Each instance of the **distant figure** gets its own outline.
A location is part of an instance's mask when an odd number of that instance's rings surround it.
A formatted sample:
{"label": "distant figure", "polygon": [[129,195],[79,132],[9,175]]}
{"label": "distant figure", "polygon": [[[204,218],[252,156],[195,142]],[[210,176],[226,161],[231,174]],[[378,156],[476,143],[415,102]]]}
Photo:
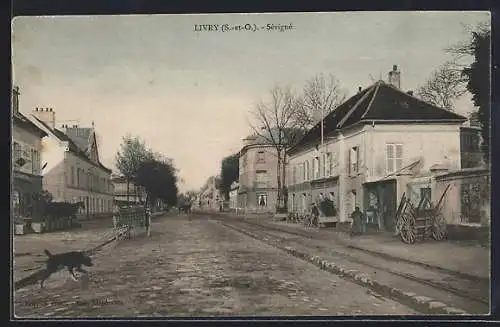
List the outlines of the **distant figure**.
{"label": "distant figure", "polygon": [[221,212],[223,211],[223,206],[224,205],[220,204],[219,209],[220,213]]}
{"label": "distant figure", "polygon": [[353,221],[351,229],[351,235],[358,235],[362,233],[363,231],[363,214],[360,210],[359,206],[356,206],[354,211],[351,213],[351,217]]}
{"label": "distant figure", "polygon": [[150,206],[148,205],[145,210],[145,225],[146,229],[147,237],[150,237],[151,233],[151,218],[152,212]]}
{"label": "distant figure", "polygon": [[319,212],[319,210],[315,202],[313,202],[311,210],[312,222],[313,226],[318,226]]}

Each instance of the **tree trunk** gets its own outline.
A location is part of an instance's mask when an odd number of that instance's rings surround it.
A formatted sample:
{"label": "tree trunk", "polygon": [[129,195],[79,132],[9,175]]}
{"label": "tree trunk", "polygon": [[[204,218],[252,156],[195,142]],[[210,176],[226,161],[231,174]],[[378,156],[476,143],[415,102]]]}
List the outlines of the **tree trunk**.
{"label": "tree trunk", "polygon": [[281,191],[282,186],[281,181],[281,153],[278,149],[277,154],[278,152],[277,157],[277,201],[276,205],[279,207],[281,207]]}
{"label": "tree trunk", "polygon": [[282,172],[282,189],[283,203],[283,207],[287,207],[288,201],[288,194],[286,191],[287,186],[286,179],[286,150],[283,155]]}
{"label": "tree trunk", "polygon": [[130,182],[127,178],[127,188],[126,201],[128,207],[129,204],[129,192],[130,186]]}

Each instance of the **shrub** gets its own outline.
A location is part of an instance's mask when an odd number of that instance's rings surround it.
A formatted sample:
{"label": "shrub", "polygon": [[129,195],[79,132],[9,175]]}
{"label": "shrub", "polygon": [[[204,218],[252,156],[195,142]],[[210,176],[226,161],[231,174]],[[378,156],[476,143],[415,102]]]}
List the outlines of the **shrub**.
{"label": "shrub", "polygon": [[327,217],[332,217],[337,215],[337,210],[333,201],[327,198],[323,198],[320,202],[319,204],[319,208],[322,213]]}

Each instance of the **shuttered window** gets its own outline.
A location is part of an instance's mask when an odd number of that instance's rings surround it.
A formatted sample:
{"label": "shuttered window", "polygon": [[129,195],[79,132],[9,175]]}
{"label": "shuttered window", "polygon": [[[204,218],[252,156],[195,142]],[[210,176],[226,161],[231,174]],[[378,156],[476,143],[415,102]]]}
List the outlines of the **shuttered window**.
{"label": "shuttered window", "polygon": [[393,173],[403,168],[403,146],[404,145],[400,144],[388,143],[390,144],[386,144],[387,172],[388,173]]}

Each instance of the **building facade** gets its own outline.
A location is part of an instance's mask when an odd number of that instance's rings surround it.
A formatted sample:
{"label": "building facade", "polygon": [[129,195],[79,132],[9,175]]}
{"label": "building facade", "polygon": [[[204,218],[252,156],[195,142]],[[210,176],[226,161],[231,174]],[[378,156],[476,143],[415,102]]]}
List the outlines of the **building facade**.
{"label": "building facade", "polygon": [[41,157],[42,143],[42,138],[48,134],[34,124],[26,117],[19,112],[19,88],[14,86],[12,100],[12,141],[11,145],[12,171],[12,190],[11,194],[12,200],[12,210],[14,217],[31,216],[30,208],[33,200],[33,195],[42,191]]}
{"label": "building facade", "polygon": [[277,169],[278,159],[276,153],[276,149],[263,137],[252,135],[243,140],[244,144],[240,152],[239,165],[239,178],[238,207],[243,209],[248,212],[275,212],[276,208],[278,192],[277,173]]}
{"label": "building facade", "polygon": [[210,176],[204,186],[202,187],[198,201],[198,205],[200,209],[204,210],[208,210],[215,211],[219,210],[222,203],[223,198],[221,195],[218,187],[220,178],[217,176]]}
{"label": "building facade", "polygon": [[234,210],[238,208],[238,197],[239,183],[236,181],[231,184],[229,192],[229,209]]}
{"label": "building facade", "polygon": [[321,143],[320,123],[307,132],[301,141],[289,151],[288,180],[288,206],[294,211],[302,212],[309,211],[312,201],[317,202],[323,197],[329,197],[334,203],[337,209],[337,221],[343,222],[349,220],[350,214],[357,206],[367,214],[368,223],[380,230],[393,231],[397,204],[409,180],[413,176],[442,167],[448,170],[456,170],[461,168],[460,146],[460,128],[466,118],[424,102],[400,90],[399,72],[395,66],[389,74],[389,83],[379,81],[348,99],[324,119],[324,132],[326,136]]}
{"label": "building facade", "polygon": [[100,161],[97,141],[94,126],[90,128],[82,128],[76,125],[70,126],[66,125],[56,128],[56,121],[55,112],[50,108],[34,108],[32,116],[33,123],[46,132],[48,136],[42,139],[42,149],[41,156],[44,167],[43,172],[43,187],[52,194],[54,201],[61,201],[74,203],[81,202],[85,203],[85,208],[81,208],[79,214],[83,216],[93,216],[108,215],[112,213],[114,196],[113,185],[111,181],[111,170],[105,167]]}

